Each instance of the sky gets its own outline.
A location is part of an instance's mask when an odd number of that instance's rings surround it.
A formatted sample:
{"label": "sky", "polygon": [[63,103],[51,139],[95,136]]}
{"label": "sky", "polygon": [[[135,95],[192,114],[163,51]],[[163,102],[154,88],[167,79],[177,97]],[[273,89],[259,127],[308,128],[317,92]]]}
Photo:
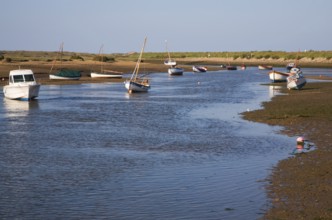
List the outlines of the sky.
{"label": "sky", "polygon": [[148,40],[145,51],[150,52],[166,52],[166,40],[169,52],[211,52],[234,51],[279,51],[332,50],[332,0],[326,0],[25,0],[0,0],[0,50],[55,51],[59,49],[60,44],[64,42],[64,51],[98,53],[102,44],[104,53],[125,53],[140,50],[146,36]]}

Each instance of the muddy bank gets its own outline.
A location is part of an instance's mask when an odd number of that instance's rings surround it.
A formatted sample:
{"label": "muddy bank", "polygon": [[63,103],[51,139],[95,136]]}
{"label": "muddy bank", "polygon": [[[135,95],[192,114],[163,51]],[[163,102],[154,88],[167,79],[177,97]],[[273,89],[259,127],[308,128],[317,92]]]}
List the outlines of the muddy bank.
{"label": "muddy bank", "polygon": [[[60,64],[56,63],[52,69],[53,62],[39,61],[13,62],[8,63],[6,62],[0,62],[0,87],[8,83],[9,70],[20,69],[31,69],[35,74],[38,81],[43,84],[62,84],[93,83],[112,81],[112,79],[91,79],[90,76],[91,71],[100,71],[102,66],[104,70],[108,70],[120,72],[127,74],[131,74],[135,67],[136,63],[135,61],[125,60],[119,60],[112,62],[107,62],[103,63],[94,61],[83,61],[76,60],[72,61],[65,61]],[[245,60],[238,59],[234,60],[222,58],[183,58],[178,60],[178,66],[182,68],[186,71],[192,71],[192,65],[209,65],[207,70],[212,71],[221,70],[220,64],[225,64],[230,63],[234,65],[238,65],[245,64],[249,66],[256,66],[259,64],[266,64],[280,66],[285,66],[286,61],[272,62],[268,59],[264,60],[253,59],[249,61],[244,59]],[[81,71],[82,77],[79,81],[72,81],[68,82],[53,80],[49,80],[49,74],[53,74],[62,68],[67,68]],[[163,60],[145,60],[141,66],[141,71],[148,73],[166,73],[168,68],[168,67],[163,64]],[[312,62],[302,63],[300,64],[304,66],[327,67],[332,67],[332,62]]]}
{"label": "muddy bank", "polygon": [[281,95],[273,98],[271,102],[263,103],[264,109],[244,113],[244,117],[249,120],[265,123],[272,125],[280,125],[284,127],[283,133],[292,136],[305,136],[317,146],[317,150],[303,154],[294,156],[279,162],[274,169],[272,174],[267,181],[267,188],[272,205],[265,215],[263,219],[332,219],[332,173],[331,169],[332,165],[332,136],[331,132],[332,128],[332,82],[321,83],[309,83],[300,91],[292,91],[282,90],[287,95]]}

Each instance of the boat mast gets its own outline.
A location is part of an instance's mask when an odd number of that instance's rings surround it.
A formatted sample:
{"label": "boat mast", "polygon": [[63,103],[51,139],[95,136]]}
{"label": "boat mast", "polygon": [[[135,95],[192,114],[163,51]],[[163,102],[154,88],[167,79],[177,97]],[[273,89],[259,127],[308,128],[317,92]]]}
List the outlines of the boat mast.
{"label": "boat mast", "polygon": [[62,67],[62,61],[63,51],[63,47],[64,43],[62,42],[61,46],[59,47],[61,47],[60,60],[60,64]]}
{"label": "boat mast", "polygon": [[230,66],[229,56],[228,55],[228,51],[227,54],[227,58],[228,66]]}
{"label": "boat mast", "polygon": [[299,59],[299,56],[300,48],[297,53],[297,54],[295,62],[295,66],[293,67],[297,67],[299,61],[298,57]]}
{"label": "boat mast", "polygon": [[103,51],[103,44],[102,44],[99,51],[99,56],[101,64],[101,73],[103,73],[103,62],[104,62],[102,53]]}
{"label": "boat mast", "polygon": [[60,53],[60,61],[62,65],[62,59],[63,47],[64,43],[63,41],[60,45],[59,50],[54,61],[53,62],[52,66],[49,72],[50,74],[51,72],[52,71],[55,64],[58,58],[58,57]]}
{"label": "boat mast", "polygon": [[145,37],[144,41],[139,57],[134,70],[134,74],[132,75],[131,80],[136,80],[139,70],[140,65],[142,58],[142,54],[143,54],[147,39],[147,37]]}
{"label": "boat mast", "polygon": [[168,60],[171,61],[170,52],[169,54],[168,48],[168,44],[167,40],[165,40],[166,46],[166,51],[168,54]]}

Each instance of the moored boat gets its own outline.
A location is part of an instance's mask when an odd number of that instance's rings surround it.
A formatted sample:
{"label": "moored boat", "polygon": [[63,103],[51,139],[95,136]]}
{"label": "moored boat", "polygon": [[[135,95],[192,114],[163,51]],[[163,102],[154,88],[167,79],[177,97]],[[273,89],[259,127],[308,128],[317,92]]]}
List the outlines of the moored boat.
{"label": "moored boat", "polygon": [[170,67],[168,70],[169,75],[183,75],[184,69],[177,67]]}
{"label": "moored boat", "polygon": [[140,64],[142,61],[142,57],[146,43],[147,39],[146,37],[144,40],[143,46],[141,50],[140,55],[136,63],[135,69],[134,70],[130,79],[124,82],[125,86],[129,93],[136,92],[146,92],[151,88],[149,82],[148,78],[147,78],[143,76],[139,76],[139,72]]}
{"label": "moored boat", "polygon": [[128,91],[129,93],[138,92],[147,92],[150,88],[149,82],[148,79],[142,79],[138,78],[134,80],[129,80],[125,81],[125,87]]}
{"label": "moored boat", "polygon": [[122,78],[122,74],[124,74],[121,72],[109,70],[104,70],[103,65],[105,60],[102,51],[103,53],[103,44],[100,48],[99,52],[100,68],[100,72],[96,71],[92,71],[90,74],[90,77],[93,78]]}
{"label": "moored boat", "polygon": [[103,70],[103,72],[91,72],[90,75],[91,78],[122,78],[123,74],[122,72],[112,71]]}
{"label": "moored boat", "polygon": [[[79,80],[81,77],[81,71],[76,70],[72,70],[63,68],[58,71],[58,72],[54,74],[49,74],[49,79],[60,80]],[[57,55],[57,56],[60,55],[60,62],[62,62],[63,47],[64,43],[61,43],[60,46],[59,51]],[[53,68],[54,67],[57,60],[57,57],[54,61],[52,66],[50,70],[50,73],[52,72]]]}
{"label": "moored boat", "polygon": [[286,66],[286,70],[289,72],[292,68],[296,67],[296,64],[294,63],[288,63]]}
{"label": "moored boat", "polygon": [[169,53],[168,48],[167,41],[165,41],[166,45],[166,51],[168,55],[168,60],[166,60],[164,61],[164,65],[165,65],[169,66],[168,70],[168,74],[171,75],[183,75],[184,69],[177,67],[176,68],[177,63],[176,61],[171,59],[170,52]]}
{"label": "moored boat", "polygon": [[192,68],[194,73],[195,72],[206,72],[207,70],[207,68],[203,66],[194,66]]}
{"label": "moored boat", "polygon": [[225,67],[227,68],[225,69],[230,70],[237,70],[237,68],[238,67],[229,65]]}
{"label": "moored boat", "polygon": [[177,64],[177,62],[176,61],[171,59],[170,52],[168,50],[168,45],[167,40],[165,41],[166,45],[166,50],[168,57],[168,59],[164,61],[164,65],[175,67]]}
{"label": "moored boat", "polygon": [[177,64],[175,60],[172,60],[168,59],[170,60],[165,60],[164,63],[164,65],[171,66],[176,66]]}
{"label": "moored boat", "polygon": [[36,98],[39,94],[40,84],[37,83],[34,77],[32,70],[28,69],[21,69],[17,70],[11,70],[9,74],[9,84],[5,86],[4,85],[3,92],[5,97],[9,99],[26,100],[30,100]]}
{"label": "moored boat", "polygon": [[65,69],[61,69],[55,74],[50,74],[49,77],[50,79],[63,80],[79,80],[81,77],[81,71],[75,70]]}
{"label": "moored boat", "polygon": [[287,77],[287,87],[289,90],[293,89],[298,90],[304,87],[306,83],[306,80],[302,73],[302,71],[298,68],[292,68],[290,71],[290,75],[291,76]]}
{"label": "moored boat", "polygon": [[258,69],[261,70],[271,70],[274,68],[272,66],[264,65],[258,65]]}
{"label": "moored boat", "polygon": [[287,81],[287,77],[290,75],[287,73],[285,73],[276,71],[272,70],[274,71],[269,72],[269,77],[272,83],[273,81],[273,83],[280,82],[285,82]]}

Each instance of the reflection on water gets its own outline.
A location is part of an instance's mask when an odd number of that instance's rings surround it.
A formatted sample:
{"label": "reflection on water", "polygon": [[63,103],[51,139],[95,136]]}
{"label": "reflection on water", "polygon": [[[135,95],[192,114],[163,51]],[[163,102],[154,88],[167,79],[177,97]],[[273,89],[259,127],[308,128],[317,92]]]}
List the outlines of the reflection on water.
{"label": "reflection on water", "polygon": [[[269,97],[272,98],[277,95],[280,95],[281,93],[282,86],[280,85],[269,85]],[[282,85],[286,86],[286,82]]]}
{"label": "reflection on water", "polygon": [[20,117],[18,116],[24,117],[22,116],[27,116],[29,110],[38,109],[39,105],[38,104],[38,100],[24,101],[12,100],[4,98],[3,101],[4,110],[5,117]]}
{"label": "reflection on water", "polygon": [[[24,101],[13,100],[4,98],[3,101],[4,108],[8,114],[15,114],[11,116],[17,116],[16,114],[18,114],[18,116],[21,114],[26,115],[29,111],[31,109],[37,109],[38,107],[38,100]],[[9,116],[10,118],[10,115],[8,115]]]}
{"label": "reflection on water", "polygon": [[0,172],[0,218],[39,219],[94,219],[98,218],[123,219],[256,219],[261,217],[267,204],[264,185],[260,180],[265,179],[271,167],[280,159],[286,157],[293,146],[293,140],[276,134],[277,128],[245,121],[239,116],[240,112],[261,107],[259,102],[269,100],[269,95],[266,87],[259,84],[268,80],[265,75],[257,74],[249,68],[243,71],[223,72],[209,72],[202,74],[184,73],[182,77],[171,78],[166,74],[151,74],[152,89],[146,94],[128,94],[122,83],[89,84],[56,86],[42,86],[37,102],[0,102],[1,123],[0,128],[0,163],[2,168]]}

